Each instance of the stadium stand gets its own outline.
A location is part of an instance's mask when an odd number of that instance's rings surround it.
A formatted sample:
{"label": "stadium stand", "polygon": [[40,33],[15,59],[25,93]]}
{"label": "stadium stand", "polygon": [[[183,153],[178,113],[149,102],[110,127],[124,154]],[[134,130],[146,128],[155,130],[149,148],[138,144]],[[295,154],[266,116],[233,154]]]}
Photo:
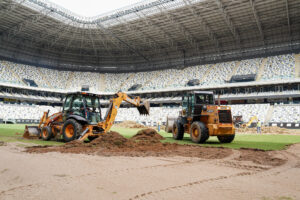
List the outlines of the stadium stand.
{"label": "stadium stand", "polygon": [[[136,84],[142,84],[141,90],[147,90],[186,87],[188,81],[194,79],[199,79],[201,85],[208,86],[217,86],[228,82],[233,75],[240,75],[257,74],[263,59],[261,58],[253,59],[243,60],[239,62],[229,62],[219,63],[212,65],[203,65],[187,67],[183,69],[171,69],[148,72],[128,73],[113,74],[109,73],[104,74],[105,82],[104,80],[105,86],[101,86],[99,81],[103,75],[99,73],[85,72],[81,72],[61,71],[31,66],[4,61],[0,61],[0,81],[4,83],[11,83],[21,85],[25,85],[22,79],[29,79],[35,81],[40,88],[65,89],[79,89],[83,85],[88,85],[96,91],[104,88],[104,91],[109,92],[126,91],[132,86]],[[262,77],[260,81],[285,80],[286,79],[296,78],[295,73],[295,54],[284,55],[268,57],[262,73]]]}
{"label": "stadium stand", "polygon": [[0,118],[7,120],[8,119],[15,119],[13,120],[22,119],[40,119],[40,118],[43,114],[43,112],[50,110],[49,114],[50,113],[51,114],[55,113],[59,111],[59,109],[58,107],[46,106],[32,105],[16,104],[0,104],[0,110],[1,110],[0,114]]}
{"label": "stadium stand", "polygon": [[300,121],[300,106],[298,105],[275,105],[274,108],[272,117],[270,121],[271,122],[282,122],[295,123],[299,123]]}
{"label": "stadium stand", "polygon": [[[0,112],[0,119],[12,119],[16,120],[21,119],[30,119],[39,120],[43,113],[44,112],[50,110],[50,114],[52,114],[60,111],[60,107],[45,106],[39,105],[13,104],[6,104],[0,103],[0,108],[2,112]],[[116,121],[132,120],[140,123],[144,123],[148,125],[152,125],[158,121],[166,122],[167,116],[177,116],[182,107],[175,106],[177,107],[152,107],[149,116],[140,116],[136,108],[121,108],[118,110],[118,114],[116,118]],[[249,121],[251,117],[256,116],[264,123],[267,114],[271,104],[241,104],[239,105],[230,105],[232,109],[232,116],[242,116],[245,122]],[[289,105],[283,104],[281,105],[275,105],[271,118],[270,122],[279,122],[300,123],[300,105]],[[105,116],[107,109],[102,107],[102,116]]]}
{"label": "stadium stand", "polygon": [[268,58],[266,65],[264,69],[262,79],[267,80],[286,79],[290,78],[294,78],[295,76],[294,71],[295,73],[295,58],[293,54],[287,54],[289,55],[284,55],[269,57]]}

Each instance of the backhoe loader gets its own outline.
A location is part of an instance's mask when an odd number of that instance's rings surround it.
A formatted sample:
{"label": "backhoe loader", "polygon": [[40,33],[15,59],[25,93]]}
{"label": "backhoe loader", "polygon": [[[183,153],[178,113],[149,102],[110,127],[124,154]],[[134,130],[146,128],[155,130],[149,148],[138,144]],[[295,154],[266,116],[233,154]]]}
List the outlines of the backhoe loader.
{"label": "backhoe loader", "polygon": [[54,137],[58,137],[62,135],[65,142],[69,142],[77,139],[83,142],[87,137],[90,141],[96,138],[101,134],[107,133],[113,125],[118,110],[123,100],[124,101],[135,106],[141,115],[148,115],[150,106],[148,101],[141,102],[141,97],[130,98],[127,94],[120,92],[116,93],[112,99],[110,99],[110,103],[105,116],[102,119],[100,101],[99,95],[83,92],[76,92],[74,93],[68,93],[63,104],[62,111],[49,116],[49,111],[44,113],[38,126],[26,126],[24,134],[31,135],[36,135],[45,140],[49,140]]}

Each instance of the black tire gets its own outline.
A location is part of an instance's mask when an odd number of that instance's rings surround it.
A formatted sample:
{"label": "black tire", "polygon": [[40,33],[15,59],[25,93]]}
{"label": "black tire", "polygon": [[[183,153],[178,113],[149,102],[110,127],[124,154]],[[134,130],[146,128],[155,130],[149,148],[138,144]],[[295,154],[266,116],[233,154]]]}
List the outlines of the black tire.
{"label": "black tire", "polygon": [[197,121],[195,122],[193,122],[191,126],[190,134],[191,140],[195,143],[204,143],[209,137],[208,133],[208,129],[206,128],[204,123]]}
{"label": "black tire", "polygon": [[177,121],[176,121],[173,126],[172,132],[173,136],[174,139],[178,140],[182,140],[184,135],[184,128],[182,124]]}
{"label": "black tire", "polygon": [[89,141],[91,141],[99,137],[92,136],[88,136]]}
{"label": "black tire", "polygon": [[42,128],[41,137],[43,140],[47,141],[51,139],[53,135],[52,132],[52,128],[49,126],[44,127]]}
{"label": "black tire", "polygon": [[234,140],[235,136],[235,134],[233,135],[229,135],[217,136],[219,141],[222,143],[230,143]]}
{"label": "black tire", "polygon": [[73,119],[69,119],[64,123],[63,130],[63,138],[65,142],[69,142],[78,138],[80,135],[82,131],[82,125],[75,120]]}

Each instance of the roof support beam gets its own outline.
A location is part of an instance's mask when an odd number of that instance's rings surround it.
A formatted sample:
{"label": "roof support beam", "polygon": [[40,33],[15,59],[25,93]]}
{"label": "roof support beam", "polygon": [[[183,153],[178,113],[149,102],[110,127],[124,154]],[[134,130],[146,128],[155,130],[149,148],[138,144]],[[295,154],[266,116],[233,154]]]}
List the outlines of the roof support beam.
{"label": "roof support beam", "polygon": [[289,37],[290,43],[292,39],[291,36],[291,31],[290,22],[290,18],[289,9],[288,0],[284,1],[286,2],[286,9],[287,19],[288,31]]}
{"label": "roof support beam", "polygon": [[[154,39],[150,37],[147,33],[141,32],[141,30],[137,28],[133,25],[132,25],[127,21],[122,18],[120,19],[118,18],[117,20],[122,23],[125,24],[126,29],[134,33],[137,39],[141,39],[143,43],[145,43],[150,46],[151,49],[154,49],[159,51],[159,46],[160,46]],[[141,34],[136,34],[139,33]]]}
{"label": "roof support beam", "polygon": [[197,13],[195,8],[191,2],[189,1],[191,0],[184,0],[184,2],[188,7],[190,11],[193,15],[196,20],[200,26],[201,27],[203,28],[209,38],[214,44],[218,51],[220,51],[220,46],[219,42],[216,37],[216,36],[211,29],[206,23],[201,16]]}
{"label": "roof support beam", "polygon": [[264,45],[265,45],[264,33],[263,32],[261,23],[258,16],[257,11],[255,7],[255,0],[250,0],[250,5],[255,19],[260,35]]}
{"label": "roof support beam", "polygon": [[157,6],[161,13],[162,14],[166,16],[176,27],[185,38],[185,40],[189,42],[192,47],[197,50],[201,50],[201,49],[198,44],[197,41],[191,33],[179,22],[170,14],[169,13],[168,11],[164,11],[161,7]]}
{"label": "roof support beam", "polygon": [[22,0],[22,1],[19,2],[21,3],[14,3],[9,5],[8,8],[5,9],[5,11],[1,11],[0,15],[0,19],[4,16],[15,10],[17,8],[21,6],[26,0]]}
{"label": "roof support beam", "polygon": [[4,32],[1,33],[0,40],[2,40],[4,38],[8,39],[12,39],[14,38],[20,33],[28,27],[29,25],[37,23],[40,20],[48,16],[48,14],[52,11],[48,11],[44,13],[45,10],[41,10],[43,11],[40,11],[40,14],[34,15],[25,20],[18,24],[8,29]]}
{"label": "roof support beam", "polygon": [[88,29],[89,32],[88,35],[91,41],[95,56],[99,57],[98,56],[97,53],[97,49],[96,49],[94,41],[92,35],[91,29]]}
{"label": "roof support beam", "polygon": [[221,0],[216,0],[217,5],[227,25],[231,32],[239,47],[240,47],[240,37],[237,31],[237,30],[233,24],[233,23],[224,7],[223,2],[222,4]]}
{"label": "roof support beam", "polygon": [[143,58],[145,60],[149,62],[149,59],[134,48],[126,42],[124,41],[111,31],[103,26],[103,25],[98,22],[97,25],[100,28],[105,32],[111,36],[113,38],[114,38],[127,47],[129,50]]}
{"label": "roof support beam", "polygon": [[168,44],[168,46],[174,48],[178,51],[179,48],[178,47],[177,43],[172,37],[172,36],[165,31],[159,26],[154,23],[152,19],[148,18],[147,17],[142,11],[140,12],[143,16],[140,15],[136,12],[135,14],[141,18],[142,20],[146,22],[147,26],[150,26],[152,30],[153,29],[154,29],[160,32],[165,39]]}

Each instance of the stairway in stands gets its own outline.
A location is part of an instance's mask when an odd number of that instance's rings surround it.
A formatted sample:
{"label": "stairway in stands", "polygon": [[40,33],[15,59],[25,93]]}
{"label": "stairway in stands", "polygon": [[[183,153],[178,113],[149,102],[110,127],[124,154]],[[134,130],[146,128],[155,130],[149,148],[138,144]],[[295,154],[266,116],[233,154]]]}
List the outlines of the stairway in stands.
{"label": "stairway in stands", "polygon": [[227,76],[227,80],[225,81],[230,81],[231,77],[236,74],[237,71],[240,65],[241,61],[237,61],[236,63],[235,61],[235,66],[231,73]]}
{"label": "stairway in stands", "polygon": [[265,124],[269,123],[269,122],[272,118],[274,109],[274,105],[270,105],[268,110],[265,116],[265,120],[264,121]]}
{"label": "stairway in stands", "polygon": [[15,78],[16,82],[20,82],[18,83],[23,85],[25,84],[22,79],[15,71],[11,69],[9,65],[8,65],[6,61],[5,61],[1,64],[3,64],[2,66],[4,67],[3,71],[9,71],[11,75]]}
{"label": "stairway in stands", "polygon": [[209,73],[213,70],[215,69],[213,68],[215,68],[217,64],[213,64],[215,65],[211,65],[209,69],[207,70],[203,76],[203,77],[200,78],[199,81],[200,79],[200,84],[204,83],[205,80]]}
{"label": "stairway in stands", "polygon": [[258,72],[256,76],[256,81],[260,81],[262,77],[264,71],[265,65],[267,62],[268,58],[263,58],[263,60],[258,70]]}
{"label": "stairway in stands", "polygon": [[139,89],[145,88],[145,86],[147,86],[151,81],[155,79],[160,75],[161,71],[156,71],[155,75],[144,83],[142,87],[142,88]]}
{"label": "stairway in stands", "polygon": [[[45,77],[44,73],[42,73],[39,67],[36,67],[37,70],[39,74],[39,79],[40,77],[43,81],[41,82],[48,84],[45,86],[49,88],[53,88],[53,87],[50,83],[48,79]],[[44,85],[39,85],[39,87],[45,87]]]}
{"label": "stairway in stands", "polygon": [[66,84],[65,89],[73,89],[71,88],[70,88],[72,81],[73,77],[74,79],[74,75],[75,73],[70,71],[69,74]]}
{"label": "stairway in stands", "polygon": [[295,77],[298,78],[300,77],[300,54],[295,54]]}
{"label": "stairway in stands", "polygon": [[97,83],[99,83],[98,90],[101,91],[105,91],[106,87],[106,79],[105,74],[100,74],[99,82]]}
{"label": "stairway in stands", "polygon": [[125,81],[123,81],[118,90],[118,91],[122,91],[122,87],[132,79],[133,79],[133,78],[135,75],[135,73],[133,73],[127,77]]}

